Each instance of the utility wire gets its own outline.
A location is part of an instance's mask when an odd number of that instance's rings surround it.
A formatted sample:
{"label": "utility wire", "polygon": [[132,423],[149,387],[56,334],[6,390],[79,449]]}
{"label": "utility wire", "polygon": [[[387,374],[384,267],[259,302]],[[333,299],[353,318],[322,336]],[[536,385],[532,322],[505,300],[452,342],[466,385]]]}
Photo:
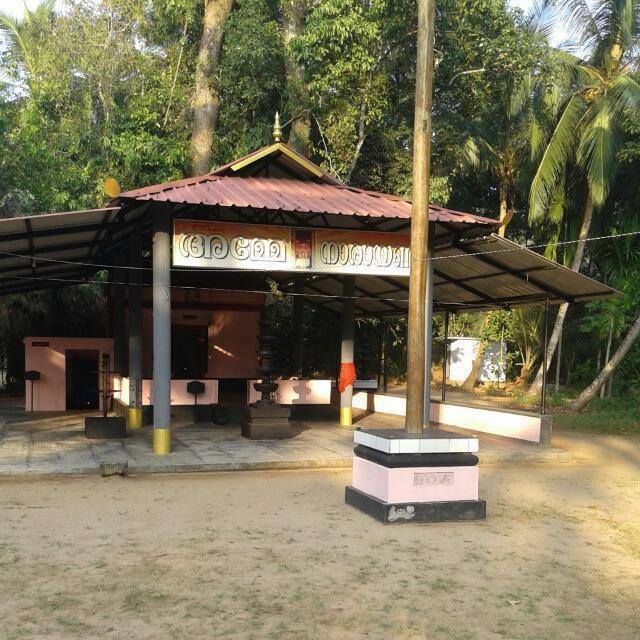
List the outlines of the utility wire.
{"label": "utility wire", "polygon": [[[220,287],[204,287],[189,285],[171,285],[167,288],[176,289],[206,291],[244,293],[270,294],[278,296],[302,296],[306,298],[329,298],[342,300],[347,299],[366,301],[408,302],[408,298],[389,298],[365,296],[345,296],[340,294],[318,293],[303,293],[282,291],[279,289],[275,290],[243,289],[232,289]],[[145,283],[138,283],[122,282],[110,280],[94,280],[39,276],[10,275],[4,276],[0,274],[0,280],[26,279],[32,281],[43,281],[58,282],[72,284],[84,284],[113,285],[149,287],[153,288],[153,286]],[[450,303],[453,304],[464,304],[462,303]]]}
{"label": "utility wire", "polygon": [[[640,231],[636,231],[595,237],[582,240],[572,240],[524,246],[518,246],[511,248],[443,256],[436,256],[425,259],[431,261],[461,259],[479,256],[513,252],[525,249],[529,250],[548,247],[575,244],[582,242],[590,242],[611,239],[620,239],[632,236],[640,235]],[[68,265],[94,267],[102,269],[114,269],[151,271],[153,267],[124,265],[105,264],[48,258],[5,251],[0,251],[0,255],[28,260],[35,262],[48,262]],[[274,269],[266,268],[262,269],[258,268],[247,269],[226,267],[195,267],[191,268],[185,267],[170,267],[170,271],[181,272],[242,272],[249,271],[270,273]]]}

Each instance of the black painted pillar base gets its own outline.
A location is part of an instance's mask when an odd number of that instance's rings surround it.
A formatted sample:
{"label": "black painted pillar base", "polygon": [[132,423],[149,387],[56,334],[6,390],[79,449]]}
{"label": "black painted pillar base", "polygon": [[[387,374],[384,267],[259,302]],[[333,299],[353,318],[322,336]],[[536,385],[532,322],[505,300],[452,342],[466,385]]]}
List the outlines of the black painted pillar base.
{"label": "black painted pillar base", "polygon": [[430,523],[439,522],[486,520],[486,502],[482,500],[460,501],[426,502],[390,504],[348,485],[345,489],[345,502],[384,524],[398,524],[412,522]]}
{"label": "black painted pillar base", "polygon": [[293,436],[290,423],[290,408],[286,406],[276,404],[270,401],[261,400],[256,403],[248,406],[245,410],[242,425],[242,435],[247,438],[256,440],[263,439],[287,439]]}

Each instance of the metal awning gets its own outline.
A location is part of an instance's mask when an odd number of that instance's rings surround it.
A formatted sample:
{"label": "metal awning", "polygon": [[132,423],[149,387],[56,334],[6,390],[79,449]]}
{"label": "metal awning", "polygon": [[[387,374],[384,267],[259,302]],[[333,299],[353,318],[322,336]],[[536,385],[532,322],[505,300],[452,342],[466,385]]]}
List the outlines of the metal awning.
{"label": "metal awning", "polygon": [[10,293],[44,289],[63,284],[68,281],[81,281],[97,271],[95,264],[110,264],[114,256],[121,252],[131,231],[141,217],[141,212],[133,212],[126,220],[119,206],[96,209],[0,219],[0,295]]}
{"label": "metal awning", "polygon": [[[548,300],[552,304],[602,299],[618,293],[593,279],[564,267],[528,249],[494,234],[481,237],[459,238],[444,237],[433,253],[434,285],[434,306],[436,310],[481,310],[530,305]],[[124,251],[131,233],[148,233],[150,211],[145,206],[133,208],[106,207],[101,209],[15,218],[0,220],[0,295],[57,287],[84,281],[100,270],[111,266]],[[356,276],[356,311],[360,316],[402,314],[407,311],[408,277]],[[294,289],[293,273],[240,272],[230,279],[228,274],[212,275],[210,271],[207,275],[207,286],[222,289],[254,290],[261,286],[268,292],[267,277],[276,280],[284,292]],[[311,302],[337,312],[341,311],[342,280],[339,274],[307,274],[303,291]],[[185,286],[188,274],[175,268],[175,286]],[[147,262],[143,280],[150,282],[151,270]]]}
{"label": "metal awning", "polygon": [[[584,302],[620,295],[617,291],[593,279],[549,260],[537,253],[495,234],[453,242],[451,246],[438,248],[434,251],[432,263],[434,275],[433,284],[434,310],[464,311],[519,307],[543,303]],[[408,308],[408,277],[356,276],[356,313],[362,316],[404,314]],[[323,274],[311,276],[304,286],[304,293],[316,304],[341,313],[342,280],[339,275]],[[296,284],[283,278],[276,278],[283,290],[293,290]]]}

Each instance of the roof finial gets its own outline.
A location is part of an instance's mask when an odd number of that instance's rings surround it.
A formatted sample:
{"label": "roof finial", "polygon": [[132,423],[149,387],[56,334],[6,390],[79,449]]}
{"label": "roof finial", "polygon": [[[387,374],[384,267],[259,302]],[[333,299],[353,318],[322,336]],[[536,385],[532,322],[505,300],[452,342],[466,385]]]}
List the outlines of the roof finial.
{"label": "roof finial", "polygon": [[279,113],[280,112],[276,111],[275,116],[273,130],[272,134],[275,142],[280,142],[282,138],[282,129],[281,129]]}

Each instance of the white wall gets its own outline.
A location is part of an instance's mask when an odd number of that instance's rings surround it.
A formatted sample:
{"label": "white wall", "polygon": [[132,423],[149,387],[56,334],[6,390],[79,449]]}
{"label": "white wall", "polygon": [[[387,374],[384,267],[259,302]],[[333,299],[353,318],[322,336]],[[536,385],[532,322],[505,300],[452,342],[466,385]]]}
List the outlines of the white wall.
{"label": "white wall", "polygon": [[[435,423],[447,425],[538,443],[547,443],[550,438],[551,416],[545,416],[470,406],[432,401],[430,405],[430,420]],[[406,401],[405,397],[362,392],[358,392],[353,395],[353,407],[378,413],[385,413],[402,416],[406,415]]]}

